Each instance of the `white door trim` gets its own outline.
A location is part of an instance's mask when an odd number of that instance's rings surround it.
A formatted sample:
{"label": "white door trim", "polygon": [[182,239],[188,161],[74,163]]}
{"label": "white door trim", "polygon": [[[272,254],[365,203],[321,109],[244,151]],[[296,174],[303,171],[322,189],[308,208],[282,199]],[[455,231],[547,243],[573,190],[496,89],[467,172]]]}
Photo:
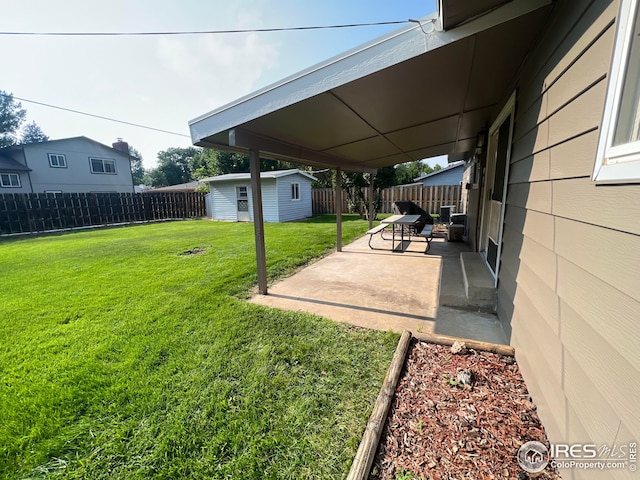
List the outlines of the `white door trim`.
{"label": "white door trim", "polygon": [[[486,208],[488,198],[486,189],[487,183],[485,178],[485,188],[482,193],[482,212],[481,227],[480,250],[484,247],[483,254],[484,262],[488,269],[494,280],[494,286],[497,287],[498,282],[504,225],[508,187],[509,169],[510,165],[515,115],[515,111],[516,91],[514,91],[509,98],[501,111],[494,121],[489,129],[488,136],[488,151],[491,151],[491,147],[492,137],[505,121],[510,117],[509,134],[507,146],[504,187],[501,202],[501,210],[500,212],[495,273],[488,262],[487,254],[488,240],[487,241],[488,232],[485,232],[485,225],[487,213]],[[487,163],[486,172],[488,173],[488,167],[489,161],[496,161],[488,158]]]}

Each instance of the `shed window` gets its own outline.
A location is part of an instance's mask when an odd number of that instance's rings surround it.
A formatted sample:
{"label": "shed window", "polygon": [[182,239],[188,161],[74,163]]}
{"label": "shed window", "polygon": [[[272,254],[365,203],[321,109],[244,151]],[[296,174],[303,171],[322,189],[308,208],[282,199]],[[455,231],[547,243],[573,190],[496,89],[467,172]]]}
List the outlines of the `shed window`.
{"label": "shed window", "polygon": [[14,173],[2,173],[0,176],[0,186],[3,187],[8,187],[8,188],[12,187],[17,188],[21,186],[20,179],[19,175]]}
{"label": "shed window", "polygon": [[615,183],[632,183],[640,182],[640,33],[638,0],[622,0],[618,20],[618,27],[614,52],[609,79],[608,90],[593,177],[593,181]]}
{"label": "shed window", "polygon": [[61,154],[53,154],[49,153],[48,156],[50,167],[59,168],[66,168],[67,166],[66,159],[65,155]]}
{"label": "shed window", "polygon": [[298,183],[292,183],[291,186],[291,196],[292,200],[300,200],[300,184]]}
{"label": "shed window", "polygon": [[117,174],[116,169],[116,165],[115,160],[111,159],[90,158],[91,173],[98,174]]}

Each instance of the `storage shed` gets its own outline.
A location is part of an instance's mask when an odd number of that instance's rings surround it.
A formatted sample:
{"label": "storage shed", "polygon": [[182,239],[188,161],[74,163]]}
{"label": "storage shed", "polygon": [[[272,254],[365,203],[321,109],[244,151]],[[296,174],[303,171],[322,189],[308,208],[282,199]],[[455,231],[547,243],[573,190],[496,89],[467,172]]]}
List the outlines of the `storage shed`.
{"label": "storage shed", "polygon": [[[312,215],[312,206],[311,185],[316,178],[312,175],[298,169],[270,171],[261,172],[262,194],[264,221],[269,222],[283,222],[301,219]],[[237,221],[253,221],[253,205],[249,173],[235,173],[206,178],[200,181],[209,183],[210,191],[208,199],[212,218],[216,220]]]}

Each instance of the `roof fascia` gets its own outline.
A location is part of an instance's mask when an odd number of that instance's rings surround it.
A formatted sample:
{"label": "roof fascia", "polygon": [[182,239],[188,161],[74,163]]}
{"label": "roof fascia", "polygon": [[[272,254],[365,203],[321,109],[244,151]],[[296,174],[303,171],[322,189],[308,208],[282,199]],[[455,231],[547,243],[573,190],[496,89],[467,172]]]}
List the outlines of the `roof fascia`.
{"label": "roof fascia", "polygon": [[[195,145],[205,146],[203,139],[233,128],[293,104],[307,99],[394,65],[475,34],[533,11],[550,4],[552,0],[515,0],[498,8],[459,27],[446,31],[434,31],[424,34],[420,25],[406,27],[315,66],[201,116],[189,122],[192,141]],[[437,22],[437,14],[422,17],[421,22]]]}

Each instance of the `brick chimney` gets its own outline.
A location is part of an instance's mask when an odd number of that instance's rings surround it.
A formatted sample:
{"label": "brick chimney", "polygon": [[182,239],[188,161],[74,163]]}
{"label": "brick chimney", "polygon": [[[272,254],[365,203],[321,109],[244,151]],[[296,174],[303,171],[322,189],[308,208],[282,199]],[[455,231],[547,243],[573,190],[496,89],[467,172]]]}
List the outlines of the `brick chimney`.
{"label": "brick chimney", "polygon": [[125,153],[129,156],[129,146],[127,142],[123,141],[123,139],[118,137],[117,142],[116,142],[111,145],[115,149]]}

